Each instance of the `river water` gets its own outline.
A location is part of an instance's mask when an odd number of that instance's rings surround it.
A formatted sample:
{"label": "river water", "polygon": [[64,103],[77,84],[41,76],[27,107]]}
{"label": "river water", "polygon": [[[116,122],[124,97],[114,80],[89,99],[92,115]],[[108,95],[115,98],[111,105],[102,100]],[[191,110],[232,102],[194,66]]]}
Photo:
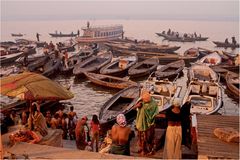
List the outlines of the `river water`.
{"label": "river water", "polygon": [[[239,43],[239,22],[230,21],[226,22],[222,21],[177,21],[155,20],[94,20],[90,21],[90,25],[103,25],[122,24],[124,28],[125,36],[140,39],[147,39],[162,44],[178,45],[182,47],[177,52],[181,54],[186,50],[192,47],[202,47],[212,50],[226,50],[221,48],[216,48],[212,42],[213,41],[224,41],[226,37],[230,39],[234,35]],[[22,33],[24,34],[23,38],[34,40],[36,40],[36,33],[41,33],[40,40],[49,42],[53,41],[54,43],[66,40],[66,38],[51,38],[48,33],[52,33],[56,31],[64,33],[71,33],[72,31],[75,33],[83,27],[86,26],[87,20],[70,20],[68,21],[5,21],[1,22],[1,41],[12,41],[16,38],[11,37],[11,33]],[[73,99],[69,100],[74,106],[79,117],[86,115],[90,117],[94,114],[98,114],[101,106],[114,94],[118,92],[116,90],[100,87],[90,83],[86,78],[77,79],[77,81],[74,76],[67,77],[63,76],[58,76],[53,79],[64,85],[71,85],[71,90],[75,96]],[[190,43],[170,42],[164,41],[154,33],[158,32],[167,31],[170,27],[172,31],[177,31],[181,33],[191,33],[195,32],[198,34],[209,37],[209,41]],[[223,96],[224,105],[218,112],[225,115],[239,115],[239,105],[238,100],[232,99],[230,95],[226,94],[224,89]],[[177,84],[183,87],[181,94],[182,97],[186,89],[187,73],[187,67],[184,70],[184,75],[177,80]],[[235,53],[235,54],[239,53],[239,49],[232,50],[228,48],[226,51]],[[223,83],[223,88],[227,87]],[[143,78],[142,81],[147,78]]]}

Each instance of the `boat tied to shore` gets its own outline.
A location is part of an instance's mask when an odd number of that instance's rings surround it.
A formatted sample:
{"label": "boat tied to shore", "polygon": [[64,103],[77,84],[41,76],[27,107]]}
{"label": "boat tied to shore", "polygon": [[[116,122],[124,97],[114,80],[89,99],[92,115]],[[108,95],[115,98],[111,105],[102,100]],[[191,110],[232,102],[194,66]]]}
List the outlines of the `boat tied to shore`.
{"label": "boat tied to shore", "polygon": [[161,79],[166,78],[171,78],[175,77],[179,74],[181,73],[185,66],[185,64],[184,60],[179,60],[174,62],[173,62],[166,65],[164,65],[158,68],[157,69],[155,72],[155,76]]}
{"label": "boat tied to shore", "polygon": [[134,77],[139,77],[149,75],[154,71],[156,70],[159,63],[159,60],[156,58],[149,58],[151,59],[147,59],[141,62],[136,63],[136,64],[129,68],[131,69],[128,70],[128,74],[131,78]]}
{"label": "boat tied to shore", "polygon": [[195,80],[189,83],[188,87],[183,99],[183,104],[188,101],[191,102],[191,106],[190,111],[191,114],[204,114],[208,115],[216,113],[222,106],[223,104],[222,89],[218,82],[207,82]]}
{"label": "boat tied to shore", "polygon": [[96,84],[99,85],[111,88],[119,89],[123,89],[127,88],[131,86],[137,86],[137,83],[133,81],[129,80],[129,77],[121,78],[107,75],[91,73],[89,72],[84,72],[85,75],[91,82]]}
{"label": "boat tied to shore", "polygon": [[188,77],[189,81],[195,80],[202,81],[200,82],[206,81],[211,82],[211,81],[215,82],[218,81],[218,76],[216,72],[214,71],[209,67],[205,65],[200,65],[194,64],[196,65],[191,66],[188,71]]}
{"label": "boat tied to shore", "polygon": [[120,76],[126,73],[127,73],[128,69],[132,66],[137,63],[138,59],[139,58],[135,55],[131,56],[121,56],[116,59],[112,62],[101,68],[100,71],[101,74],[111,75]]}
{"label": "boat tied to shore", "polygon": [[123,89],[114,95],[108,100],[107,100],[101,108],[99,114],[99,118],[101,126],[101,128],[106,128],[110,129],[112,125],[116,122],[116,118],[118,114],[123,114],[126,116],[126,120],[129,122],[134,120],[137,114],[137,111],[134,109],[132,109],[133,107],[137,102],[139,98],[140,94],[140,87],[136,86],[131,86],[131,87]]}
{"label": "boat tied to shore", "polygon": [[80,63],[79,63],[74,66],[73,73],[75,76],[83,74],[85,72],[96,72],[98,71],[104,66],[111,62],[113,54],[109,51],[105,51],[107,52],[99,52],[98,55],[95,55],[85,60]]}

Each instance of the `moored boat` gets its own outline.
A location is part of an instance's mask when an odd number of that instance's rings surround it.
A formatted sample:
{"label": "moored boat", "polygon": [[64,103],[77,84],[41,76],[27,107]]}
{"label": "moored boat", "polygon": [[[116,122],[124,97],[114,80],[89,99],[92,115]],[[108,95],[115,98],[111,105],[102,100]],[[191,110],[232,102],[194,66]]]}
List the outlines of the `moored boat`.
{"label": "moored boat", "polygon": [[199,57],[199,49],[195,48],[191,48],[189,49],[184,52],[183,56],[190,57]]}
{"label": "moored boat", "polygon": [[228,72],[225,76],[227,86],[230,91],[238,98],[239,98],[240,94],[240,81],[239,74],[234,73],[230,72]]}
{"label": "moored boat", "polygon": [[84,74],[82,73],[85,72],[97,72],[101,68],[107,64],[112,60],[112,53],[107,51],[108,52],[101,52],[97,54],[99,55],[93,56],[87,59],[80,63],[76,64],[73,70],[73,74],[77,76],[78,75]]}
{"label": "moored boat", "polygon": [[121,78],[112,76],[105,75],[92,73],[88,72],[83,73],[85,74],[85,75],[91,82],[96,84],[99,85],[112,88],[121,89],[127,88],[131,86],[137,86],[137,83],[125,78]]}
{"label": "moored boat", "polygon": [[139,77],[149,75],[154,71],[156,70],[159,63],[159,60],[156,58],[150,58],[152,59],[147,59],[141,62],[136,63],[136,64],[131,67],[130,68],[128,71],[128,75],[131,77]]}
{"label": "moored boat", "polygon": [[153,77],[150,76],[143,84],[143,88],[144,88],[150,91],[151,97],[153,97],[156,102],[157,102],[158,106],[159,112],[162,112],[166,110],[171,107],[171,103],[174,97],[175,98],[179,98],[182,87],[181,86],[177,86],[176,82],[169,81],[168,79],[160,80],[156,77],[155,76]]}
{"label": "moored boat", "polygon": [[122,75],[127,72],[129,68],[135,64],[138,60],[138,58],[135,54],[135,56],[127,56],[119,57],[114,61],[101,68],[100,71],[101,74],[112,75],[118,75],[116,76]]}
{"label": "moored boat", "polygon": [[210,66],[217,65],[221,63],[222,62],[222,58],[221,57],[218,53],[214,52],[215,53],[212,53],[203,57],[198,61],[196,63],[204,64]]}
{"label": "moored boat", "polygon": [[43,67],[42,75],[46,76],[47,77],[48,77],[54,74],[57,74],[57,72],[60,68],[61,63],[61,59],[57,58],[53,59],[50,59]]}
{"label": "moored boat", "polygon": [[205,65],[195,65],[191,66],[188,72],[189,80],[190,81],[194,80],[201,81],[217,81],[218,79],[218,75],[209,67]]}
{"label": "moored boat", "polygon": [[183,100],[183,104],[188,101],[191,103],[191,107],[190,110],[191,114],[204,114],[208,115],[216,113],[219,110],[223,103],[222,92],[221,88],[218,83],[214,82],[205,82],[195,81],[191,81],[188,86],[188,88],[186,92]]}
{"label": "moored boat", "polygon": [[101,108],[99,114],[99,118],[101,126],[101,128],[106,128],[110,129],[112,125],[116,122],[116,119],[117,115],[121,113],[125,115],[127,120],[130,121],[134,120],[136,116],[137,113],[135,109],[132,109],[133,107],[136,103],[139,98],[140,92],[140,88],[137,86],[132,86],[128,88],[122,90],[117,93],[107,101],[104,104]]}
{"label": "moored boat", "polygon": [[184,68],[185,64],[184,60],[181,60],[177,61],[170,63],[166,65],[161,66],[159,69],[158,68],[156,72],[155,70],[155,76],[159,78],[170,78],[175,77],[179,74],[181,73]]}
{"label": "moored boat", "polygon": [[11,64],[15,62],[15,60],[23,55],[23,52],[19,52],[17,53],[9,54],[2,56],[0,56],[0,65],[9,64]]}

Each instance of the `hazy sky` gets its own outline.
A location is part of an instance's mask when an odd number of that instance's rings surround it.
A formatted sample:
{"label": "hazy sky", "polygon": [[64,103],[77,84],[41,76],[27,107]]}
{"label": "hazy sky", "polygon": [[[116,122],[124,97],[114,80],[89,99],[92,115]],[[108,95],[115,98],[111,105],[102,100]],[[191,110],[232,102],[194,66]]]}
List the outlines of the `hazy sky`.
{"label": "hazy sky", "polygon": [[90,0],[86,1],[80,0],[62,0],[58,1],[48,0],[1,0],[1,17],[2,21],[9,20],[38,20],[83,19],[158,19],[201,20],[235,20],[239,21],[239,0],[169,0],[157,0],[149,1],[145,0],[140,1],[134,0],[121,0],[123,1],[115,0],[110,1],[98,0]]}

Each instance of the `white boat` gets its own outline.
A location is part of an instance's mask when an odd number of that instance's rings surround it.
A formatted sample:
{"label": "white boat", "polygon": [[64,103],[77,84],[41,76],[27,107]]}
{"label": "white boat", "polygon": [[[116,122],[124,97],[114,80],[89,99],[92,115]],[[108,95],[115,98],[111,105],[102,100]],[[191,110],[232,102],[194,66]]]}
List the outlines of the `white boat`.
{"label": "white boat", "polygon": [[191,107],[190,110],[191,114],[203,114],[208,115],[216,113],[219,110],[223,103],[222,100],[222,90],[218,83],[214,82],[207,82],[191,81],[186,92],[183,100],[183,104],[188,101],[192,102],[191,103]]}
{"label": "white boat", "polygon": [[76,41],[80,43],[85,43],[102,42],[106,42],[111,40],[115,40],[121,37],[123,37],[123,26],[121,25],[113,25],[111,26],[90,26],[84,27],[82,28],[83,32],[83,35],[78,37],[76,37]]}
{"label": "white boat", "polygon": [[166,110],[171,107],[171,103],[173,99],[174,98],[179,97],[182,88],[181,86],[177,86],[175,82],[172,82],[167,79],[161,80],[159,80],[155,77],[149,77],[148,80],[143,83],[143,88],[149,90],[151,95],[157,103],[158,105],[159,112],[162,112]]}
{"label": "white boat", "polygon": [[199,81],[217,81],[218,79],[218,75],[209,67],[205,65],[200,65],[194,64],[196,65],[191,66],[188,72],[189,80],[190,81],[197,79]]}
{"label": "white boat", "polygon": [[218,53],[214,52],[215,53],[212,53],[201,58],[197,63],[202,64],[204,64],[208,66],[211,66],[220,64],[222,62],[222,58],[221,57]]}

